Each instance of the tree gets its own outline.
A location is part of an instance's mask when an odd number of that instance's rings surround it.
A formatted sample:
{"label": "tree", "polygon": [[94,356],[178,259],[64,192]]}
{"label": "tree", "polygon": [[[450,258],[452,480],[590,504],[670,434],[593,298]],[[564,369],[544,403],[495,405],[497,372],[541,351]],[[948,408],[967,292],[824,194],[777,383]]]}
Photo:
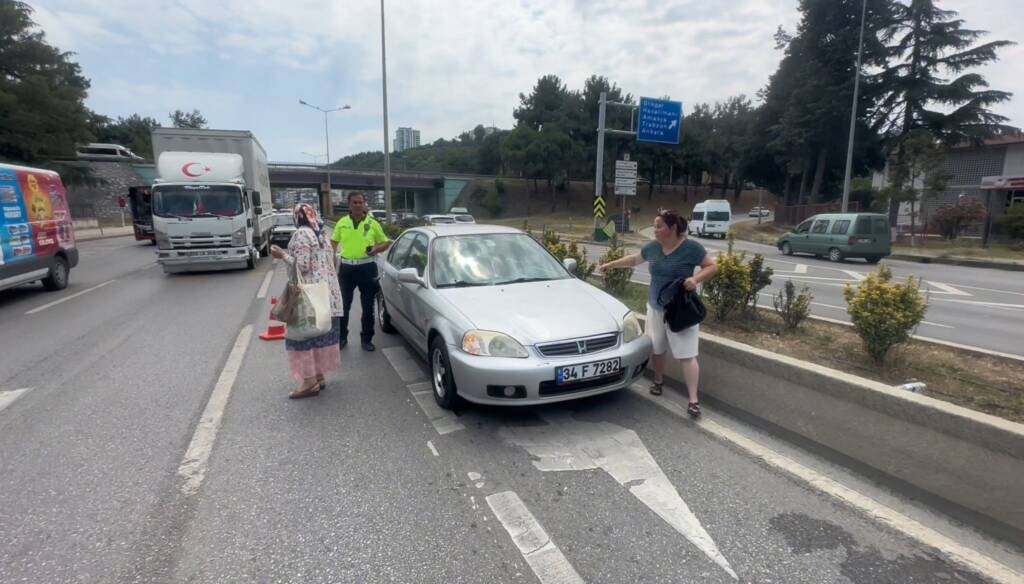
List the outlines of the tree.
{"label": "tree", "polygon": [[951,240],[956,239],[966,225],[983,220],[988,216],[984,205],[974,197],[968,196],[961,196],[955,205],[944,205],[936,210],[932,217],[932,222],[942,235],[944,239]]}
{"label": "tree", "polygon": [[[44,32],[37,30],[32,18],[32,8],[23,2],[6,0],[0,3],[0,158],[17,162],[54,168],[62,165],[54,159],[74,157],[76,144],[88,143],[94,138],[89,129],[90,113],[83,103],[91,83],[82,75],[80,66],[71,60],[72,54],[60,51],[47,43]],[[77,175],[87,181],[88,173]],[[77,182],[69,177],[64,178],[66,182]]]}
{"label": "tree", "polygon": [[207,127],[208,121],[197,109],[193,109],[191,113],[184,112],[180,109],[168,114],[174,128],[202,129]]}
{"label": "tree", "polygon": [[945,157],[940,147],[931,133],[923,130],[918,130],[907,135],[899,146],[902,156],[891,159],[888,170],[888,186],[882,193],[889,197],[889,201],[910,203],[911,221],[911,246],[917,246],[916,236],[917,214],[923,198],[935,197],[945,189],[948,177],[943,168]]}
{"label": "tree", "polygon": [[982,75],[968,71],[996,60],[999,49],[1015,44],[1009,41],[993,41],[972,47],[987,32],[967,29],[955,11],[938,9],[934,0],[907,0],[894,3],[893,21],[884,35],[892,39],[892,61],[879,76],[885,94],[876,111],[876,126],[895,142],[917,129],[926,129],[947,144],[976,141],[997,133],[1015,130],[1005,125],[1007,118],[992,112],[989,107],[1010,100],[1011,93],[988,89],[989,85]]}
{"label": "tree", "polygon": [[128,148],[141,157],[152,160],[153,154],[151,136],[152,130],[161,126],[156,120],[149,117],[143,117],[138,114],[133,114],[127,118],[119,117],[115,121],[103,116],[97,116],[93,123],[93,132],[98,142],[121,144]]}

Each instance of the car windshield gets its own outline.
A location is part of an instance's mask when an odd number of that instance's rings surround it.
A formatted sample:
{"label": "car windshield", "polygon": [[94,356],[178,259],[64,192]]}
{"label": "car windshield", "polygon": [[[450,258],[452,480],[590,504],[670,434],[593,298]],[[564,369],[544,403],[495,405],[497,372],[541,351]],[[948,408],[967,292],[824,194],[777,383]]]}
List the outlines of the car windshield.
{"label": "car windshield", "polygon": [[431,278],[435,287],[475,286],[562,279],[572,277],[565,269],[548,251],[527,235],[511,233],[451,236],[436,239],[433,245]]}
{"label": "car windshield", "polygon": [[290,213],[285,214],[279,214],[275,216],[275,226],[294,226],[294,216]]}
{"label": "car windshield", "polygon": [[731,218],[729,212],[721,211],[708,211],[706,221],[727,221]]}
{"label": "car windshield", "polygon": [[231,186],[191,185],[157,186],[154,191],[153,202],[153,214],[162,217],[236,216],[242,213],[242,201],[240,188]]}

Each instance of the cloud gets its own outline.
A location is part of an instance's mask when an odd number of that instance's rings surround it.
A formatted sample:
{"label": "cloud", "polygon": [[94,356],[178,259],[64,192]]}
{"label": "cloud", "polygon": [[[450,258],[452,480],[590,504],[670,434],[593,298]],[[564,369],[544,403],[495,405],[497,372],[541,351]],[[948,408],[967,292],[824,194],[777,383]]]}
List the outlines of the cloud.
{"label": "cloud", "polygon": [[[688,107],[742,93],[751,97],[766,84],[781,58],[772,38],[779,25],[793,31],[798,19],[797,0],[734,0],[714,3],[703,0],[447,0],[405,0],[386,3],[388,84],[390,127],[412,126],[422,130],[425,143],[454,136],[480,123],[511,127],[519,93],[528,93],[541,74],[558,74],[572,89],[581,89],[589,74],[603,74],[632,95],[670,95]],[[299,98],[327,107],[350,102],[353,109],[331,118],[331,154],[382,148],[382,118],[379,2],[369,0],[326,2],[315,0],[178,0],[158,2],[119,0],[34,0],[40,23],[58,46],[79,52],[87,75],[93,77],[92,105],[115,109],[106,115],[127,115],[151,105],[123,94],[130,79],[144,80],[146,95],[164,106],[199,108],[214,122],[256,130],[274,158],[298,160],[318,130],[316,114],[296,106]],[[984,3],[949,0],[943,6],[959,10],[970,26],[994,30],[993,38],[1011,38],[1021,26],[1014,0],[994,0]],[[1021,58],[1020,47],[1002,53],[1004,60],[984,70],[994,87],[1022,93],[1024,80],[1012,70]],[[1024,124],[1019,99],[999,110]]]}

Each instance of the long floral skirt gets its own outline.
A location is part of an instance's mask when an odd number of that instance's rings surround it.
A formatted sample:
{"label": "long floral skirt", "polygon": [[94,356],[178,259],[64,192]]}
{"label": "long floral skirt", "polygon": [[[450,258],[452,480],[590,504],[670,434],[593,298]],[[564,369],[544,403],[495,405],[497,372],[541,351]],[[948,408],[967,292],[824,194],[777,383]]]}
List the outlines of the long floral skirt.
{"label": "long floral skirt", "polygon": [[332,318],[332,327],[330,332],[322,336],[301,341],[285,340],[289,366],[293,377],[298,380],[314,377],[318,374],[322,375],[339,369],[341,365],[341,357],[339,344],[340,338],[340,318]]}

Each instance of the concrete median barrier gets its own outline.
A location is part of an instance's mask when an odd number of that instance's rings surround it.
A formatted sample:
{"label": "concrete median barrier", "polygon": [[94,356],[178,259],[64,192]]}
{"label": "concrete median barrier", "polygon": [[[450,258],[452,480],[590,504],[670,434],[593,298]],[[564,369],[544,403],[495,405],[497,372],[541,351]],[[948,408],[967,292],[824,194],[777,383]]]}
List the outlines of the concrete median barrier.
{"label": "concrete median barrier", "polygon": [[[986,530],[1024,543],[1024,425],[1018,424],[887,385],[708,334],[701,333],[700,353],[702,398],[766,423],[768,429],[779,429],[823,448],[857,465],[866,465],[897,485],[909,487],[918,494],[932,495],[930,503],[953,503],[945,510]],[[667,368],[667,384],[683,388],[681,368],[676,360]]]}

